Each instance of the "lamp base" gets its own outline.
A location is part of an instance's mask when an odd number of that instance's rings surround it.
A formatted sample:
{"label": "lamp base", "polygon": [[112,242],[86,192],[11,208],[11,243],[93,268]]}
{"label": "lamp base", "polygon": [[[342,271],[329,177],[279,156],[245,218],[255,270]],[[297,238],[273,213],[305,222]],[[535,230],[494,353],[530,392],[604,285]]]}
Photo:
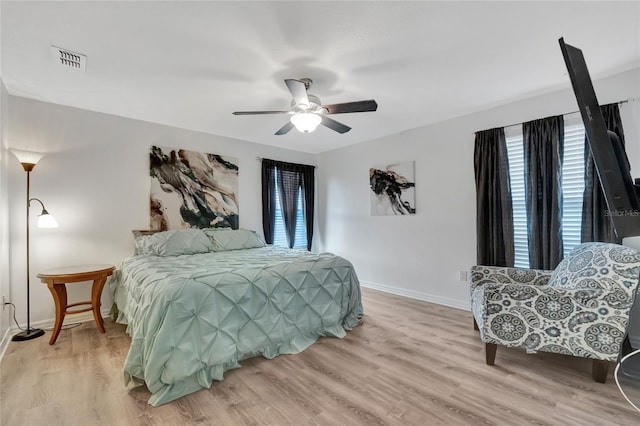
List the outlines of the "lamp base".
{"label": "lamp base", "polygon": [[45,334],[44,330],[40,329],[33,329],[31,328],[16,334],[12,337],[12,341],[24,341],[34,339],[44,335]]}

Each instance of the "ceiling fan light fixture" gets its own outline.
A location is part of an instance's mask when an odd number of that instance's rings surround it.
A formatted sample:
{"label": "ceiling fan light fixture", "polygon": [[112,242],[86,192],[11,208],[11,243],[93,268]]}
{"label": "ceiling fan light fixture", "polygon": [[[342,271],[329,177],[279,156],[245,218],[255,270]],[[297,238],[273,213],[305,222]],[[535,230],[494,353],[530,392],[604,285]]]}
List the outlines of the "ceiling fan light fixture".
{"label": "ceiling fan light fixture", "polygon": [[318,126],[322,120],[321,116],[315,113],[303,112],[292,115],[290,119],[291,123],[295,126],[297,130],[303,133],[309,133],[314,131]]}
{"label": "ceiling fan light fixture", "polygon": [[371,99],[367,100],[327,105],[323,105],[318,97],[308,93],[307,89],[311,86],[311,79],[305,78],[300,80],[290,79],[285,79],[285,83],[292,97],[290,111],[237,111],[232,113],[236,115],[290,114],[290,120],[274,133],[277,136],[285,135],[294,128],[303,133],[313,132],[320,124],[336,132],[343,134],[351,130],[350,127],[329,117],[329,115],[334,114],[376,111],[378,106],[375,100]]}

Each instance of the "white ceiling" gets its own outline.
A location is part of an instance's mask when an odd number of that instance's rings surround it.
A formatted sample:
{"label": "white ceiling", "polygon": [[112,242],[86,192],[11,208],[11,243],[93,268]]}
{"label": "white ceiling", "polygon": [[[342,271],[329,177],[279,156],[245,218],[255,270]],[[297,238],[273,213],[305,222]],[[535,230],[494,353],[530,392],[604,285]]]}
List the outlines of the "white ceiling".
{"label": "white ceiling", "polygon": [[[308,2],[187,2],[24,2],[1,1],[1,74],[9,94],[296,150],[317,153],[384,136],[570,86],[557,40],[561,37],[583,50],[592,76],[596,78],[640,67],[640,2],[520,2],[435,2],[431,1],[343,2],[322,1]],[[353,129],[341,135],[323,127],[311,134],[301,134],[294,130],[280,137],[273,134],[289,119],[286,115],[232,116],[234,110],[288,110],[291,100],[283,79],[310,77],[315,81],[310,91],[327,104],[375,98],[379,105],[377,112],[331,115]],[[88,55],[86,73],[66,69],[56,64],[50,51],[50,44]]]}

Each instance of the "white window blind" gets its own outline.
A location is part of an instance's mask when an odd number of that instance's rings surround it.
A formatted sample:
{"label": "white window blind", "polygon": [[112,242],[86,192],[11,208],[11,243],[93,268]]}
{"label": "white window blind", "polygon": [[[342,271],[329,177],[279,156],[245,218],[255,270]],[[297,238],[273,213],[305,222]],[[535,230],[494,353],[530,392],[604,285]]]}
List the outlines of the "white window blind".
{"label": "white window blind", "polygon": [[577,117],[565,116],[564,153],[562,173],[563,206],[562,225],[562,236],[565,256],[581,242],[582,212],[583,201],[585,164],[584,160],[585,138],[585,130],[579,115]]}
{"label": "white window blind", "polygon": [[[288,244],[284,226],[284,222],[282,214],[281,204],[279,192],[277,189],[277,173],[274,173],[275,178],[276,192],[275,190],[276,198],[275,224],[274,231],[274,239],[273,244],[274,246],[287,248]],[[304,218],[302,200],[302,194],[300,191],[297,206],[297,216],[294,243],[294,248],[306,249],[307,245],[306,228]]]}
{"label": "white window blind", "polygon": [[[585,131],[579,115],[572,114],[565,116],[564,156],[563,158],[562,177],[563,205],[562,228],[563,247],[565,256],[581,242],[582,207],[584,186],[584,145]],[[514,266],[518,267],[529,268],[527,221],[525,198],[524,173],[524,160],[522,126],[518,125],[505,128],[506,143],[509,161],[509,170],[513,208],[514,230]]]}
{"label": "white window blind", "polygon": [[522,126],[511,126],[505,129],[506,142],[508,155],[513,214],[514,238],[514,267],[529,268],[528,238],[527,227],[527,219],[525,199],[524,172],[524,159]]}

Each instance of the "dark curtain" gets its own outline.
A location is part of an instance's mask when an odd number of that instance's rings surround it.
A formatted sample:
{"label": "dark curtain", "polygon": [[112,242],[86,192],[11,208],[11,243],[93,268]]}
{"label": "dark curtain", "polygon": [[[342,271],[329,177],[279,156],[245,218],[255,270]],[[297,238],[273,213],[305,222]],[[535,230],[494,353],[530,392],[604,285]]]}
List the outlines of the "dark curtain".
{"label": "dark curtain", "polygon": [[477,202],[477,263],[481,265],[498,266],[514,266],[514,247],[512,202],[510,184],[508,158],[504,128],[497,128],[478,132],[475,137],[474,162]]}
{"label": "dark curtain", "polygon": [[[582,242],[589,242],[593,241],[614,243],[621,244],[623,240],[616,236],[610,216],[606,216],[607,205],[588,142],[585,136],[585,186],[583,199],[581,239]],[[624,134],[618,104],[601,105],[601,109],[607,129],[616,133],[624,148]]]}
{"label": "dark curtain", "polygon": [[[280,198],[285,231],[290,249],[295,245],[295,233],[297,217],[297,207],[300,194],[302,194],[304,215],[307,238],[307,249],[311,250],[313,234],[315,187],[315,167],[313,166],[262,159],[262,176],[263,222],[265,241],[269,244],[273,244],[273,231],[275,224],[275,190],[278,190]],[[275,178],[277,172],[278,184],[276,189]]]}
{"label": "dark curtain", "polygon": [[276,201],[275,184],[275,164],[274,160],[262,159],[262,171],[261,175],[262,185],[262,208],[263,230],[265,241],[268,244],[273,244],[274,237]]}
{"label": "dark curtain", "polygon": [[530,268],[553,270],[563,258],[563,248],[561,223],[562,213],[562,187],[561,183],[564,135],[564,122],[563,115],[530,121],[523,124],[524,167],[525,181],[525,196],[527,215]]}
{"label": "dark curtain", "polygon": [[303,197],[303,206],[305,217],[305,221],[307,240],[307,250],[311,251],[311,246],[313,234],[314,214],[315,209],[314,205],[315,195],[315,167],[311,166],[305,166],[301,171],[302,180],[301,185]]}

